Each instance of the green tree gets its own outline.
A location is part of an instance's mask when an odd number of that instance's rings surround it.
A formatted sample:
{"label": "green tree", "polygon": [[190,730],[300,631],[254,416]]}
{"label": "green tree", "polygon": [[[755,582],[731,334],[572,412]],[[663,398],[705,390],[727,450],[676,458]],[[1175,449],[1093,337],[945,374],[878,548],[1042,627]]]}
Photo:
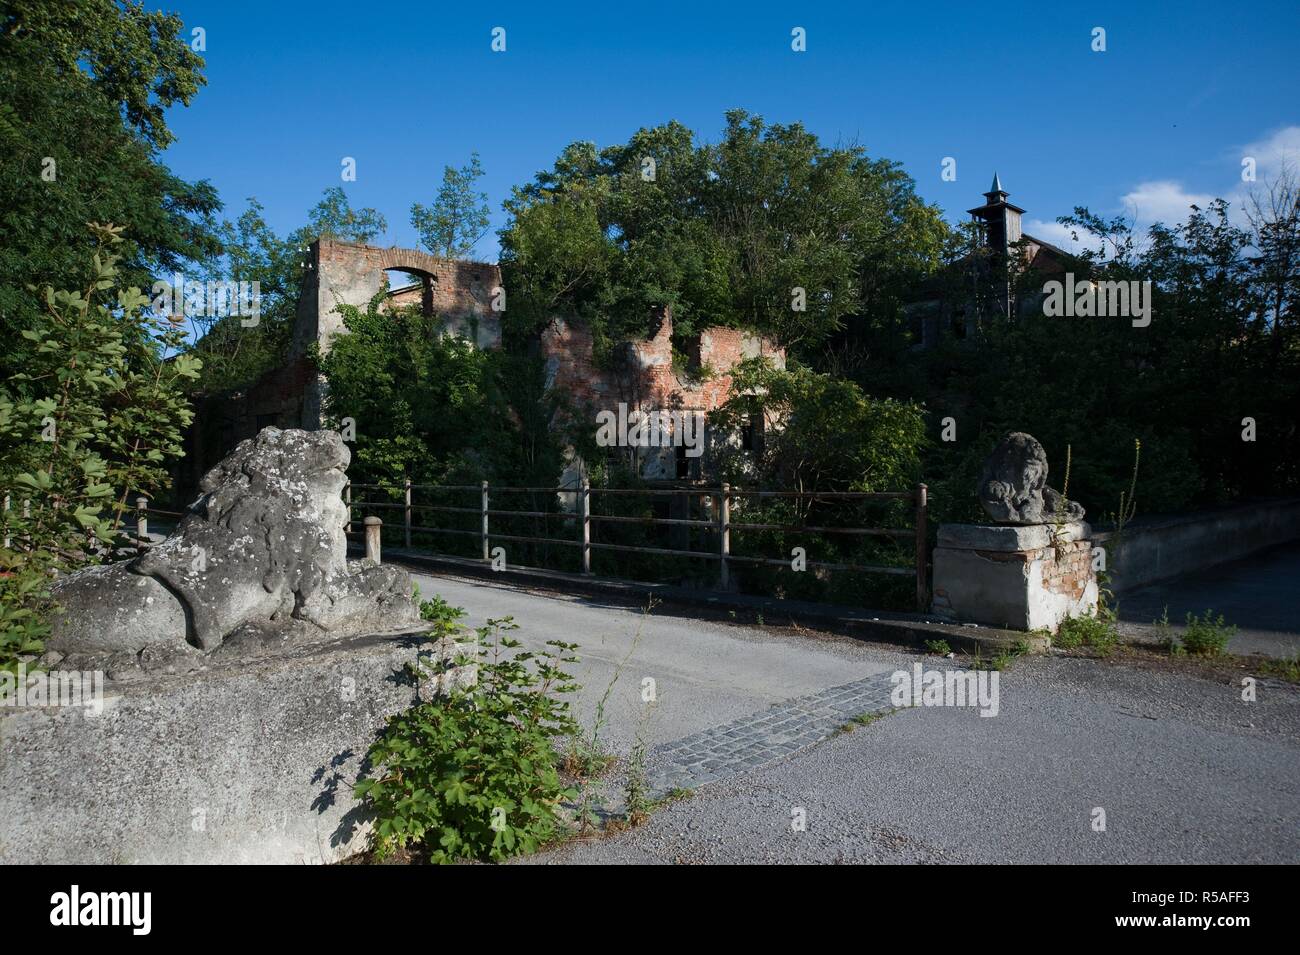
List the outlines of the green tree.
{"label": "green tree", "polygon": [[194,388],[212,395],[245,386],[284,361],[290,341],[305,259],[305,247],[296,245],[292,237],[280,239],[265,220],[261,203],[250,196],[247,209],[234,222],[224,221],[219,231],[225,255],[208,273],[210,280],[257,283],[259,311],[254,325],[245,316],[188,316],[196,354],[203,358],[203,371]]}
{"label": "green tree", "polygon": [[800,125],[770,125],[742,111],[731,111],[719,144],[697,144],[691,131],[677,122],[638,131],[627,143],[598,150],[592,143],[574,143],[563,151],[552,168],[513,192],[505,207],[511,218],[502,233],[502,266],[512,305],[506,316],[511,332],[529,334],[557,311],[585,317],[599,340],[645,334],[650,305],[672,305],[676,334],[687,335],[712,323],[754,329],[810,353],[852,320],[900,311],[908,281],[939,261],[948,232],[937,210],[916,198],[911,180],[892,162],[871,159],[857,146],[827,147]]}
{"label": "green tree", "polygon": [[807,491],[893,491],[909,489],[919,478],[921,454],[926,442],[923,410],[915,404],[866,396],[857,385],[796,363],[779,369],[766,357],[748,359],[733,368],[729,399],[709,416],[710,427],[737,435],[762,416],[768,424],[761,445],[749,452],[736,448],[721,448],[720,467],[728,480]]}
{"label": "green tree", "polygon": [[544,368],[536,357],[479,350],[461,337],[446,334],[440,319],[421,315],[418,309],[381,310],[382,294],[362,309],[340,305],[348,333],[335,339],[329,352],[316,360],[328,383],[326,413],[336,421],[348,416],[356,421],[353,480],[398,487],[406,475],[418,483],[460,484],[509,476],[517,483],[542,484],[556,481],[560,468],[560,450],[549,426],[555,406],[544,392]]}
{"label": "green tree", "polygon": [[469,163],[459,169],[445,165],[442,184],[432,207],[417,203],[411,206],[411,223],[420,236],[421,242],[432,254],[451,259],[468,257],[489,229],[489,208],[486,194],[476,190],[476,183],[484,175],[479,156],[476,152],[471,155]]}
{"label": "green tree", "polygon": [[[1043,442],[1054,467],[1062,467],[1067,446],[1072,449],[1070,491],[1099,523],[1109,519],[1130,482],[1135,438],[1143,449],[1138,511],[1149,514],[1219,503],[1243,496],[1291,493],[1300,486],[1300,441],[1289,411],[1300,402],[1300,328],[1293,305],[1300,282],[1300,222],[1293,191],[1283,179],[1251,211],[1249,228],[1240,227],[1223,199],[1192,209],[1181,225],[1156,224],[1140,237],[1124,219],[1105,219],[1082,207],[1060,220],[1085,242],[1085,252],[1064,262],[1077,280],[1151,282],[1151,324],[1135,328],[1123,317],[1047,318],[1037,301],[1047,275],[1014,269],[1012,281],[1025,306],[1012,316],[986,314],[974,338],[918,352],[902,346],[878,354],[869,378],[873,388],[940,408],[957,423],[957,442],[937,442],[927,454],[926,467],[943,520],[980,519],[973,507],[973,490],[980,460],[1007,430],[1029,431]],[[1243,440],[1248,418],[1253,421],[1255,440]],[[971,276],[964,264],[949,276],[955,280]],[[952,305],[964,304],[951,284]]]}
{"label": "green tree", "polygon": [[387,229],[383,215],[371,207],[354,209],[342,187],[326,188],[319,202],[308,212],[308,223],[281,239],[266,221],[261,203],[254,197],[248,198],[248,207],[234,222],[224,221],[219,230],[224,255],[207,271],[207,277],[214,280],[256,282],[260,291],[260,309],[256,324],[246,324],[242,316],[191,317],[196,353],[204,359],[204,372],[196,388],[210,395],[248,386],[285,361],[291,341],[297,305],[311,243],[321,237],[356,243],[368,243]]}
{"label": "green tree", "polygon": [[36,322],[39,309],[26,291],[30,284],[80,285],[91,253],[86,222],[116,222],[125,230],[120,248],[122,281],[148,290],[154,277],[180,271],[188,263],[211,261],[221,250],[211,217],[221,205],[208,182],[187,183],[172,174],[158,157],[174,137],[164,121],[168,108],[188,104],[203,83],[201,58],[188,46],[179,17],[112,0],[12,0],[0,8],[0,160],[0,228],[6,239],[0,246],[0,333],[8,344],[0,360],[0,379],[26,367],[34,346],[18,335]]}
{"label": "green tree", "polygon": [[386,218],[375,209],[368,207],[353,210],[345,190],[340,186],[325,189],[321,199],[309,212],[307,225],[290,236],[290,242],[300,242],[303,246],[318,238],[327,238],[350,243],[367,244],[387,230]]}

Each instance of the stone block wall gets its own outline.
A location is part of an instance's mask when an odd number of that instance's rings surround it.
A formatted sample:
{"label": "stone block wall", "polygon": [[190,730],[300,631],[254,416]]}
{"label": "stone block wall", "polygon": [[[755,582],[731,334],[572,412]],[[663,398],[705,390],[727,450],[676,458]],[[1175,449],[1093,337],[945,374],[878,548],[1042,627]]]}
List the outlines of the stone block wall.
{"label": "stone block wall", "polygon": [[1051,525],[1004,526],[941,525],[933,558],[933,612],[946,619],[1015,630],[1045,630],[1054,633],[1065,618],[1096,615],[1099,593],[1093,564],[1089,525],[1079,522],[1058,528]]}
{"label": "stone block wall", "polygon": [[473,684],[477,670],[471,663],[415,684],[405,676],[408,665],[453,660],[465,648],[450,642],[426,643],[415,637],[388,635],[354,638],[285,655],[126,684],[108,683],[98,707],[66,706],[0,707],[0,864],[319,864],[337,861],[365,848],[372,820],[351,792],[366,754],[389,717],[437,693]]}

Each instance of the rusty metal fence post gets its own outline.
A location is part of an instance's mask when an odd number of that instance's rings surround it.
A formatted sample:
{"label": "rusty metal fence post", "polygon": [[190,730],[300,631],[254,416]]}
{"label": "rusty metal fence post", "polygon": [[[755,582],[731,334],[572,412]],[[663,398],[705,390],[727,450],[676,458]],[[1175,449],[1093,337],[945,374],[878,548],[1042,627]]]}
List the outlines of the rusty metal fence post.
{"label": "rusty metal fence post", "polygon": [[579,506],[582,574],[591,576],[591,544],[590,523],[590,488],[588,479],[584,478],[581,483],[579,494]]}
{"label": "rusty metal fence post", "polygon": [[729,483],[722,483],[719,498],[718,524],[720,544],[720,588],[725,591],[729,589],[730,583],[729,564],[728,559],[730,552],[730,487]]}
{"label": "rusty metal fence post", "polygon": [[916,592],[918,611],[925,612],[928,608],[927,559],[927,523],[928,489],[924,483],[919,483],[916,488],[915,497],[916,514],[915,527]]}
{"label": "rusty metal fence post", "polygon": [[412,520],[412,491],[410,479],[408,475],[405,479],[405,497],[404,520],[405,523],[404,544],[407,549],[411,548],[412,544],[411,536]]}
{"label": "rusty metal fence post", "polygon": [[489,484],[485,479],[481,484],[481,529],[482,559],[486,561],[490,560],[489,541]]}

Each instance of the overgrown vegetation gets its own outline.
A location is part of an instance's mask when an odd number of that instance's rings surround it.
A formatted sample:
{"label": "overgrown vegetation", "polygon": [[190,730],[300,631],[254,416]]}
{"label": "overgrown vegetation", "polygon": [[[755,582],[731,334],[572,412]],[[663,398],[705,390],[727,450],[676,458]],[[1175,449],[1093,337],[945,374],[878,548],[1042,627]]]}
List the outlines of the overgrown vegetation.
{"label": "overgrown vegetation", "polygon": [[[923,464],[935,498],[935,520],[962,521],[980,518],[970,494],[982,460],[1007,430],[1029,431],[1045,444],[1057,478],[1068,445],[1074,448],[1070,496],[1082,502],[1097,521],[1111,515],[1131,481],[1134,438],[1141,443],[1144,512],[1163,513],[1255,496],[1293,492],[1300,484],[1300,437],[1282,410],[1300,405],[1300,195],[1293,169],[1247,200],[1244,225],[1221,199],[1189,211],[1183,223],[1153,225],[1143,237],[1122,220],[1104,220],[1082,209],[1063,219],[1092,250],[1065,262],[1075,274],[1103,280],[1152,282],[1153,316],[1149,327],[1135,328],[1121,318],[1046,319],[1037,303],[1046,276],[1023,270],[1013,275],[1014,289],[1026,307],[1012,316],[988,315],[964,340],[946,335],[934,349],[912,350],[907,326],[849,322],[850,337],[827,354],[822,363],[879,394],[918,401],[957,420],[957,441],[931,444]],[[974,308],[975,292],[951,290],[953,308]]]}
{"label": "overgrown vegetation", "polygon": [[346,417],[357,423],[351,474],[354,481],[379,484],[396,491],[408,475],[416,483],[463,485],[505,478],[528,485],[555,486],[561,464],[562,439],[548,428],[557,398],[545,394],[542,362],[528,357],[478,349],[461,337],[445,334],[439,318],[422,316],[417,308],[381,312],[379,296],[364,309],[340,306],[348,334],[337,338],[328,354],[316,358],[329,383],[327,412],[336,422]]}
{"label": "overgrown vegetation", "polygon": [[154,278],[181,270],[186,263],[211,261],[221,248],[213,217],[220,206],[215,189],[207,181],[187,182],[172,174],[160,157],[175,138],[167,123],[170,110],[189,104],[204,82],[202,58],[190,47],[180,16],[112,0],[8,0],[0,10],[0,194],[4,239],[0,249],[0,382],[29,368],[37,343],[20,335],[40,321],[45,304],[28,293],[29,286],[82,287],[98,239],[87,232],[87,222],[113,222],[122,228],[117,253],[122,285],[149,289]]}
{"label": "overgrown vegetation", "polygon": [[1119,645],[1119,633],[1114,621],[1108,614],[1095,617],[1082,616],[1068,618],[1062,622],[1053,641],[1054,645],[1063,649],[1074,649],[1085,647],[1095,650],[1102,655],[1109,655]]}
{"label": "overgrown vegetation", "polygon": [[[691,130],[677,122],[640,130],[626,143],[600,149],[592,142],[576,142],[565,148],[551,168],[515,190],[504,205],[511,218],[502,235],[501,268],[512,297],[506,320],[510,334],[526,338],[557,313],[581,316],[591,327],[599,345],[646,333],[651,305],[672,305],[676,335],[686,336],[711,324],[747,328],[771,335],[789,346],[817,347],[850,316],[867,311],[891,313],[899,310],[908,282],[937,263],[947,230],[937,209],[916,197],[912,180],[893,161],[869,157],[858,145],[826,146],[800,124],[770,124],[741,110],[732,110],[718,143],[699,143]],[[802,302],[792,298],[795,287],[805,291]]]}
{"label": "overgrown vegetation", "polygon": [[[579,689],[564,667],[577,662],[576,644],[548,640],[547,649],[533,654],[508,635],[518,626],[509,617],[491,620],[475,632],[477,649],[431,669],[424,676],[437,678],[454,668],[478,662],[478,681],[471,688],[458,688],[394,716],[368,754],[369,773],[356,784],[355,792],[376,815],[374,849],[379,858],[413,847],[433,862],[447,863],[462,859],[497,861],[535,850],[561,831],[560,803],[578,797],[578,792],[561,781],[556,743],[577,731],[568,697]],[[466,637],[458,622],[461,611],[429,601],[421,606],[422,616],[434,623],[433,638]]]}
{"label": "overgrown vegetation", "polygon": [[178,327],[146,308],[149,299],[135,287],[119,289],[121,227],[91,224],[96,243],[90,276],[82,289],[57,291],[48,287],[33,296],[42,306],[21,334],[31,349],[24,371],[0,383],[0,490],[5,498],[0,517],[0,667],[14,668],[19,655],[38,654],[48,629],[50,573],[65,572],[112,557],[114,549],[123,544],[124,518],[134,494],[154,495],[168,483],[167,465],[181,455],[181,434],[193,415],[184,395],[184,383],[197,377],[200,361],[179,351],[184,339]]}
{"label": "overgrown vegetation", "polygon": [[1217,656],[1225,651],[1230,640],[1237,632],[1237,626],[1227,625],[1223,614],[1214,617],[1211,610],[1207,609],[1202,616],[1198,617],[1189,611],[1186,616],[1185,627],[1181,639],[1183,646],[1189,654]]}

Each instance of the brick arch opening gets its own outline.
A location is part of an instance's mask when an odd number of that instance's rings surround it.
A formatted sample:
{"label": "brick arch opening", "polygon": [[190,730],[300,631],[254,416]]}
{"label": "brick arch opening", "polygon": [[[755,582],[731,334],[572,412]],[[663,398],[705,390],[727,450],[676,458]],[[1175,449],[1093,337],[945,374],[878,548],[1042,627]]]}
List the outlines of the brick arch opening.
{"label": "brick arch opening", "polygon": [[[383,271],[388,280],[389,292],[385,307],[398,308],[419,304],[422,316],[429,317],[434,314],[435,294],[439,285],[438,276],[432,272],[410,265],[385,267]],[[392,280],[394,273],[415,281],[397,287]]]}

